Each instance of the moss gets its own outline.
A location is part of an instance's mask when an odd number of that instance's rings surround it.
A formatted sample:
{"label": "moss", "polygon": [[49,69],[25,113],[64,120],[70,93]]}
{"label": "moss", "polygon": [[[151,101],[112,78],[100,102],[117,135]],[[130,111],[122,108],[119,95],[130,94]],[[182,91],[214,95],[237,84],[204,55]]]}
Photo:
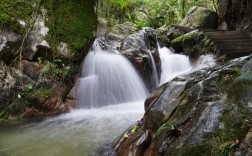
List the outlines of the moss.
{"label": "moss", "polygon": [[34,104],[38,104],[43,102],[47,99],[48,99],[54,95],[54,93],[53,89],[43,89],[41,90],[34,90],[26,94],[25,96],[30,103]]}
{"label": "moss", "polygon": [[36,2],[32,1],[16,0],[1,0],[0,3],[0,24],[1,22],[0,28],[7,28],[11,29],[15,32],[23,34],[25,30],[25,28],[21,26],[17,20],[22,20],[26,22],[27,25],[28,24],[27,21],[29,22],[34,11],[36,6]]}
{"label": "moss", "polygon": [[191,33],[188,33],[183,36],[183,40],[182,41],[183,47],[191,47],[197,44],[198,40],[198,34],[194,32],[189,32]]}
{"label": "moss", "polygon": [[95,4],[91,1],[74,0],[70,1],[66,0],[43,0],[43,3],[48,12],[47,13],[48,17],[49,17],[46,23],[50,30],[47,39],[53,48],[56,49],[61,41],[69,44],[70,51],[80,51],[84,46],[93,36],[93,31],[96,30],[97,20],[96,14],[95,14],[93,9]]}
{"label": "moss", "polygon": [[178,37],[172,40],[171,43],[171,47],[172,47],[178,52],[182,52],[183,50],[183,45],[182,47],[183,39],[185,37],[181,36],[179,37]]}

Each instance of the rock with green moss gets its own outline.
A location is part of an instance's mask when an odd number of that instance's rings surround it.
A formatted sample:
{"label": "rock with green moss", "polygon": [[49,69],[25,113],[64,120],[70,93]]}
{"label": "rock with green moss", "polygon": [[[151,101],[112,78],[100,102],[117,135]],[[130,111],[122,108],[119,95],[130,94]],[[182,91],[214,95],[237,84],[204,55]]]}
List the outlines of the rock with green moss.
{"label": "rock with green moss", "polygon": [[213,11],[203,7],[200,7],[194,6],[187,12],[186,16],[183,20],[181,24],[181,25],[194,28],[199,28],[212,29],[216,29],[218,26],[218,17],[217,13]]}
{"label": "rock with green moss", "polygon": [[128,22],[126,22],[122,24],[118,24],[109,29],[107,33],[106,34],[106,38],[109,40],[122,40],[127,36],[131,34],[133,34],[137,32],[138,30],[137,26],[135,24]]}
{"label": "rock with green moss", "polygon": [[171,43],[172,40],[179,37],[180,35],[181,37],[184,33],[174,27],[173,27],[170,25],[163,25],[163,26],[157,29],[156,30],[157,36],[161,47],[166,46],[166,47],[170,47]]}
{"label": "rock with green moss", "polygon": [[175,49],[176,52],[182,52],[190,56],[190,58],[197,59],[199,57],[200,53],[203,53],[201,49],[199,48],[200,42],[204,39],[204,35],[197,30],[190,32],[179,37],[171,41],[171,47]]}

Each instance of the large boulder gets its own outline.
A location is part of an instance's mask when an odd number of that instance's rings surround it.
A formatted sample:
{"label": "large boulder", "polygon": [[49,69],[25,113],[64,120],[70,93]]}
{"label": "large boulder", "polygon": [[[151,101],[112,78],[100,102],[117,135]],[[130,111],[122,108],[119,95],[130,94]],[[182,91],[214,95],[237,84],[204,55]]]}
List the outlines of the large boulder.
{"label": "large boulder", "polygon": [[[145,29],[141,30],[137,33],[133,34],[127,36],[122,40],[120,50],[119,52],[128,58],[142,77],[144,80],[146,85],[149,90],[152,90],[156,88],[158,84],[159,83],[155,82],[155,78],[158,78],[158,73],[162,72],[161,71],[160,64],[161,64],[158,52],[157,45],[156,35],[155,30],[148,28],[150,29]],[[158,72],[155,73],[154,70]],[[152,69],[155,68],[157,69]]]}
{"label": "large boulder", "polygon": [[118,24],[109,28],[105,35],[106,42],[105,47],[110,49],[111,50],[117,51],[119,50],[121,45],[121,41],[127,36],[131,34],[133,34],[137,32],[138,30],[137,26],[135,24],[128,22],[122,24]]}
{"label": "large boulder", "polygon": [[187,12],[186,16],[183,20],[181,24],[183,26],[185,26],[195,28],[215,29],[218,27],[218,17],[217,13],[213,11],[203,7],[200,7],[194,6]]}

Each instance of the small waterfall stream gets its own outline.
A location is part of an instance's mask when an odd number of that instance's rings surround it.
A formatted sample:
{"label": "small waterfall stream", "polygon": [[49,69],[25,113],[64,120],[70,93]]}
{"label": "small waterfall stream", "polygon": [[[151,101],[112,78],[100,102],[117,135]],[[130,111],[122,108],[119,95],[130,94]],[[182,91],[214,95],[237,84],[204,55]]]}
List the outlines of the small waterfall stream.
{"label": "small waterfall stream", "polygon": [[191,70],[192,68],[190,61],[188,56],[177,54],[173,54],[173,52],[169,49],[166,47],[161,48],[158,43],[158,49],[161,61],[161,71],[160,86],[165,83],[171,80],[180,74],[182,74]]}
{"label": "small waterfall stream", "polygon": [[143,83],[141,79],[138,75],[136,71],[129,61],[120,54],[116,54],[112,52],[102,50],[97,41],[95,41],[92,49],[86,57],[84,62],[82,74],[82,78],[80,79],[79,92],[79,97],[78,104],[80,108],[95,108],[113,104],[116,104],[141,100],[143,100],[148,96],[148,92]]}

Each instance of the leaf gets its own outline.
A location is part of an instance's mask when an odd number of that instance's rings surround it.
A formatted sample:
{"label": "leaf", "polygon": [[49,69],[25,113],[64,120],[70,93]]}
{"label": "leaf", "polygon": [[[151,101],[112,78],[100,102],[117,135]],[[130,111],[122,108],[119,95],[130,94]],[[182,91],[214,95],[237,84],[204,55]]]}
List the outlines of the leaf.
{"label": "leaf", "polygon": [[136,130],[140,127],[137,125],[135,125],[131,128],[130,132],[132,133],[136,132]]}
{"label": "leaf", "polygon": [[225,129],[225,123],[222,123],[222,121],[219,125],[219,129]]}

